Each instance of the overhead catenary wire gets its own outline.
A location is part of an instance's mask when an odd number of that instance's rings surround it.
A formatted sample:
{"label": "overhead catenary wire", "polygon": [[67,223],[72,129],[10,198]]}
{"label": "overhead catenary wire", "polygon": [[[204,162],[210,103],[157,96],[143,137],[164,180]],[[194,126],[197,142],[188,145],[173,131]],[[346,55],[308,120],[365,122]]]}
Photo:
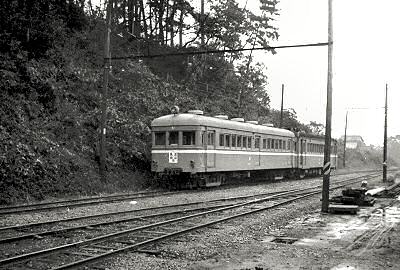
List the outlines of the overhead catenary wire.
{"label": "overhead catenary wire", "polygon": [[258,47],[250,48],[226,49],[218,50],[219,49],[211,50],[203,50],[195,51],[177,52],[161,54],[147,54],[124,56],[116,56],[108,58],[105,58],[105,60],[115,60],[138,59],[148,58],[169,57],[177,56],[198,55],[208,54],[229,53],[233,53],[247,51],[262,50],[266,50],[268,51],[278,49],[292,48],[315,47],[327,46],[331,44],[328,42],[321,42],[319,43],[297,44],[291,45],[269,46]]}

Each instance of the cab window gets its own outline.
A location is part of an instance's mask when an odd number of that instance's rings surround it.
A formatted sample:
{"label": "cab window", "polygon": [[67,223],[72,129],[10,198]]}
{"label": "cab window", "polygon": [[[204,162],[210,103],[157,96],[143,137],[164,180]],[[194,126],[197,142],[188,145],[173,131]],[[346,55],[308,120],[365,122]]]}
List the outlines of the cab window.
{"label": "cab window", "polygon": [[195,145],[195,131],[183,131],[182,134],[182,144],[185,145]]}
{"label": "cab window", "polygon": [[178,145],[178,143],[179,133],[176,131],[172,132],[169,132],[169,145]]}
{"label": "cab window", "polygon": [[165,145],[166,143],[166,133],[164,132],[155,132],[155,145]]}

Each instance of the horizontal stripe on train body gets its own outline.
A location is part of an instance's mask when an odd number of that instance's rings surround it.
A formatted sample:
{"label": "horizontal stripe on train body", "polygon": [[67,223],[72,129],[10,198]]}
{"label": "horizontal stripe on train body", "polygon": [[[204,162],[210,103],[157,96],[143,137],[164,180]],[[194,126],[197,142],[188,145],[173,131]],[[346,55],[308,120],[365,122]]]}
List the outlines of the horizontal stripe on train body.
{"label": "horizontal stripe on train body", "polygon": [[[214,154],[233,155],[252,155],[279,156],[292,156],[296,157],[299,155],[295,153],[285,152],[266,152],[248,151],[226,150],[220,150],[188,149],[178,149],[176,150],[152,150],[152,154],[167,154],[171,152],[174,152],[180,154],[207,154],[205,153],[211,154],[216,153]],[[324,155],[322,154],[303,154],[303,156],[308,157],[324,157]],[[337,157],[337,155],[331,155],[331,159]]]}

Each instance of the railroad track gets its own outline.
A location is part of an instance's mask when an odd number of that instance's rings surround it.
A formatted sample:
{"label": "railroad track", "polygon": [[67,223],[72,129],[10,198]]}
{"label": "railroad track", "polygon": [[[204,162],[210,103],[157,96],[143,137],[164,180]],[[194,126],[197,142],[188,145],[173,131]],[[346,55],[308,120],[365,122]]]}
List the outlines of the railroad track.
{"label": "railroad track", "polygon": [[[33,269],[68,269],[73,268],[108,257],[127,250],[134,250],[149,244],[153,244],[166,239],[221,222],[266,210],[275,208],[281,205],[312,196],[320,193],[320,186],[315,186],[310,188],[306,188],[271,194],[252,196],[245,196],[219,199],[223,201],[231,201],[230,203],[216,204],[217,200],[202,203],[213,203],[190,209],[175,210],[167,212],[144,215],[94,224],[83,224],[79,228],[65,227],[51,233],[58,235],[62,234],[68,243],[58,244],[52,247],[29,252],[25,251],[0,259],[0,267],[19,269],[28,266]],[[366,176],[336,182],[332,189],[336,189],[365,180]],[[44,234],[35,233],[27,237],[33,240],[43,239]],[[65,233],[75,231],[75,237],[65,237]],[[15,239],[11,241],[19,241],[23,239]],[[81,233],[88,230],[89,234]],[[372,178],[376,174],[367,177]],[[94,231],[98,233],[90,233]]]}
{"label": "railroad track", "polygon": [[107,195],[90,197],[74,199],[64,200],[60,200],[52,202],[46,202],[30,204],[25,204],[8,206],[4,206],[0,207],[0,215],[16,214],[21,213],[42,211],[49,210],[53,210],[63,208],[70,208],[91,205],[102,203],[110,203],[129,200],[162,196],[171,195],[178,193],[178,191],[171,191],[167,192],[163,191],[150,191],[148,192],[142,192],[121,194],[111,195]]}
{"label": "railroad track", "polygon": [[[163,196],[176,194],[181,191],[148,191],[146,192],[141,192],[121,194],[110,195],[94,196],[90,197],[73,199],[65,200],[59,200],[51,202],[45,202],[29,204],[25,204],[6,206],[0,206],[0,216],[3,215],[15,214],[33,212],[43,211],[47,211],[65,208],[71,208],[84,206],[93,205],[101,203],[111,203],[129,200],[133,200],[137,199]],[[364,172],[362,171],[358,171],[354,172],[348,172],[340,174],[334,174],[338,176],[348,174],[359,173]],[[365,172],[372,172],[370,171],[364,171]],[[197,192],[196,190],[191,192]]]}

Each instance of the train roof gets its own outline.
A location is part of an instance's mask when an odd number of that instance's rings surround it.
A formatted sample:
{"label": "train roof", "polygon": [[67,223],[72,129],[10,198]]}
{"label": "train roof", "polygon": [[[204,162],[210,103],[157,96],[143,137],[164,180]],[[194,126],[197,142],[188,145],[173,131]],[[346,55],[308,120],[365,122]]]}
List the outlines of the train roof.
{"label": "train roof", "polygon": [[291,131],[284,129],[276,128],[262,125],[243,122],[239,122],[235,121],[222,119],[214,117],[200,115],[188,113],[181,113],[177,114],[173,114],[162,116],[153,120],[151,124],[152,127],[184,126],[203,126],[236,130],[267,134],[290,137],[295,137],[295,134]]}
{"label": "train roof", "polygon": [[[302,132],[299,132],[299,136],[301,137],[304,137],[316,139],[325,140],[325,135],[314,134]],[[331,138],[332,143],[333,142],[337,142],[337,140],[333,138]]]}

